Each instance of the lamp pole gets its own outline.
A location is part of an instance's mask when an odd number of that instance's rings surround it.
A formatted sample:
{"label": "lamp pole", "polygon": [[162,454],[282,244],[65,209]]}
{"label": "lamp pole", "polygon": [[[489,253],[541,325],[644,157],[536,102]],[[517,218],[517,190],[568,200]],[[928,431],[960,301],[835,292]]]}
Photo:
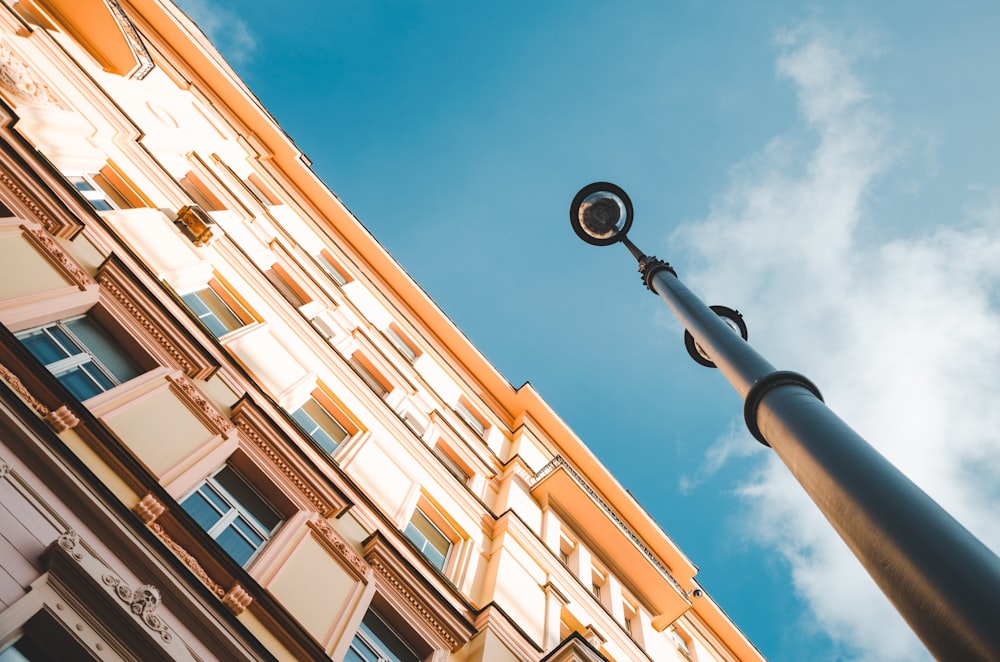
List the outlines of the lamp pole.
{"label": "lamp pole", "polygon": [[1000,660],[1000,558],[880,454],[826,406],[816,385],[798,373],[777,370],[748,344],[743,316],[727,307],[706,305],[680,281],[670,264],[644,254],[626,236],[632,221],[632,204],[624,190],[610,183],[599,182],[580,189],[570,208],[571,224],[578,236],[591,245],[624,244],[637,260],[645,286],[664,300],[684,326],[687,350],[702,366],[717,367],[744,400],[744,417],[749,431],[758,441],[772,448],[931,653],[940,660]]}

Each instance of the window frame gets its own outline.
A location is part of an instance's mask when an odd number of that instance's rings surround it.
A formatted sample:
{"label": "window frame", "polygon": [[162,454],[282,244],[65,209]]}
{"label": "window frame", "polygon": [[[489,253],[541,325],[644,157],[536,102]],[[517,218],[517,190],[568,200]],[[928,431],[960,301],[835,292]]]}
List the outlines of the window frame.
{"label": "window frame", "polygon": [[[286,515],[278,508],[245,476],[228,461],[199,483],[187,495],[178,501],[179,505],[195,520],[205,533],[219,544],[227,554],[242,567],[247,568],[266,546],[287,519]],[[217,477],[227,470],[261,500],[262,504],[270,509],[278,521],[269,529],[249,507],[241,503]],[[232,530],[254,550],[242,561],[225,550],[220,539],[227,530]],[[218,518],[208,529],[186,505],[196,494],[219,514]],[[240,518],[255,533],[262,539],[255,546],[247,537],[245,532],[231,526]],[[207,488],[229,506],[224,513],[213,504],[214,500],[202,495],[202,488]]]}
{"label": "window frame", "polygon": [[[93,209],[99,212],[120,210],[122,206],[106,188],[100,185],[97,178],[103,176],[98,172],[71,172],[64,173],[64,177],[79,195],[84,198]],[[113,188],[108,181],[107,187]]]}
{"label": "window frame", "polygon": [[352,353],[346,362],[354,371],[358,376],[379,398],[384,400],[394,389],[394,386],[390,380],[385,377],[383,373],[373,366],[371,361],[359,350]]}
{"label": "window frame", "polygon": [[422,354],[413,341],[393,323],[391,323],[383,329],[383,333],[390,342],[410,364],[414,363]]}
{"label": "window frame", "polygon": [[336,260],[328,250],[324,248],[319,251],[312,256],[315,261],[337,286],[341,288],[353,280],[343,268],[338,260]]}
{"label": "window frame", "polygon": [[[186,307],[191,313],[207,331],[217,338],[221,338],[257,322],[257,318],[250,311],[236,296],[232,291],[217,278],[213,277],[202,287],[185,292],[178,295]],[[210,292],[231,316],[239,322],[239,326],[230,327],[206,301],[200,295],[204,292]],[[200,313],[191,305],[189,297],[195,297],[207,312]],[[209,324],[205,319],[213,319],[222,328],[226,329],[224,333],[217,333],[213,325]]]}
{"label": "window frame", "polygon": [[[148,372],[148,368],[122,345],[101,320],[89,312],[56,320],[19,331],[14,335],[37,360],[81,402],[111,390]],[[45,359],[36,354],[25,340],[42,334],[52,344],[67,356],[45,363]],[[79,320],[87,320],[92,327],[90,331],[102,336],[108,346],[93,350],[69,325]],[[89,384],[98,390],[89,394],[79,390],[63,378],[73,373],[85,376]],[[131,371],[120,374],[108,366],[110,357],[103,357],[99,354],[106,350],[116,351],[115,363],[125,363]],[[49,329],[57,329],[65,339],[60,341]],[[102,377],[107,383],[101,383],[96,376]],[[87,370],[86,366],[92,366],[94,372]],[[71,343],[72,347],[66,347],[65,342]],[[70,349],[78,350],[70,353]]]}
{"label": "window frame", "polygon": [[296,280],[280,262],[275,262],[262,270],[264,277],[275,289],[284,300],[297,309],[301,308],[312,301],[312,297],[300,286]]}
{"label": "window frame", "polygon": [[[425,559],[441,572],[445,572],[452,551],[456,545],[456,541],[443,530],[441,526],[426,512],[424,508],[418,505],[414,510],[406,524],[402,529],[404,535],[417,549]],[[441,539],[447,543],[447,548],[443,551],[437,548],[424,532],[420,530],[414,522],[418,517],[436,533],[440,535]],[[436,562],[434,558],[428,554],[426,548],[428,544],[441,557],[440,562]],[[418,534],[423,541],[414,538]]]}
{"label": "window frame", "polygon": [[476,409],[462,396],[453,404],[453,409],[458,415],[481,439],[485,439],[489,433],[490,426],[483,416],[477,413]]}
{"label": "window frame", "polygon": [[[333,398],[321,389],[314,389],[297,408],[286,410],[300,431],[301,431],[318,445],[325,452],[329,455],[333,455],[343,444],[353,437],[360,431],[360,427]],[[303,407],[312,401],[334,423],[346,434],[340,441],[336,440],[332,449],[327,450],[320,439],[318,439],[307,429],[305,424],[296,417],[297,413],[303,411]],[[325,432],[327,430],[307,411],[302,412],[308,416],[317,426]]]}
{"label": "window frame", "polygon": [[[403,662],[418,662],[422,659],[400,633],[383,617],[375,609],[369,608],[366,612],[356,632],[349,645],[344,659],[349,660],[348,656],[352,653],[365,662],[394,662],[399,659]],[[369,623],[369,619],[377,620],[379,625],[397,640],[391,643],[396,645],[387,645],[373,630]],[[404,647],[411,657],[407,659],[402,659],[398,652],[393,650],[397,645]],[[359,651],[356,647],[358,641],[376,656],[372,658],[366,656],[363,650]]]}

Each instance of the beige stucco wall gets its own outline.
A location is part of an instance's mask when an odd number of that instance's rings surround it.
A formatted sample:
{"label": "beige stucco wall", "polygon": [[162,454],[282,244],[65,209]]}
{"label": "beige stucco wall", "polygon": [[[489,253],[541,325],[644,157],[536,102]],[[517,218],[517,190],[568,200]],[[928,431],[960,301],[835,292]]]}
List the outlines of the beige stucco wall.
{"label": "beige stucco wall", "polygon": [[168,387],[165,381],[156,391],[129,402],[103,416],[103,420],[152,472],[159,477],[204,446],[215,435]]}
{"label": "beige stucco wall", "polygon": [[15,233],[2,232],[0,236],[0,299],[5,300],[16,299],[66,287],[70,283],[54,269],[51,263],[29,244],[28,240],[19,232]]}
{"label": "beige stucco wall", "polygon": [[343,611],[351,606],[349,598],[358,585],[355,579],[349,575],[327,549],[310,534],[302,538],[267,588],[312,635],[322,642],[326,640],[335,622]]}

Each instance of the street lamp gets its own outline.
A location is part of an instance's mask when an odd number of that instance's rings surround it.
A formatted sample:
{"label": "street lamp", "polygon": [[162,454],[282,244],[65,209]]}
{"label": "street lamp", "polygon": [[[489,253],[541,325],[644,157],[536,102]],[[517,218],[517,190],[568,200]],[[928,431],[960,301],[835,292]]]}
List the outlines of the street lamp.
{"label": "street lamp", "polygon": [[802,374],[777,370],[747,343],[746,325],[738,312],[722,306],[707,306],[683,284],[670,264],[643,253],[626,237],[632,223],[633,208],[627,194],[619,187],[602,181],[582,188],[570,207],[570,222],[577,235],[591,245],[624,244],[637,260],[645,286],[664,300],[685,327],[685,344],[690,355],[701,365],[717,367],[744,400],[744,420],[755,439],[772,448],[932,654],[942,660],[1000,660],[1000,559],[828,408],[816,386]]}

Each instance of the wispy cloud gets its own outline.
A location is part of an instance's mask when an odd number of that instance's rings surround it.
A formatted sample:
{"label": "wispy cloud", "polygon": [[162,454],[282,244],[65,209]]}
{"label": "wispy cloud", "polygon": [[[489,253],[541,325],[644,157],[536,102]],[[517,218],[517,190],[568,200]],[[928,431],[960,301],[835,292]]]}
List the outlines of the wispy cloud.
{"label": "wispy cloud", "polygon": [[[993,549],[1000,549],[1000,434],[1000,242],[1000,205],[995,191],[970,187],[968,208],[955,210],[955,218],[929,219],[918,227],[931,229],[915,236],[913,228],[900,228],[895,238],[877,245],[864,243],[859,227],[881,222],[868,214],[870,195],[900,162],[900,139],[872,93],[856,74],[856,58],[870,51],[871,41],[850,40],[810,25],[781,34],[777,73],[795,85],[802,124],[776,139],[734,171],[731,187],[716,198],[707,219],[681,227],[672,240],[702,265],[684,276],[707,298],[736,304],[748,317],[752,342],[779,366],[802,371],[819,384],[832,408]],[[809,605],[814,621],[856,659],[903,660],[924,659],[926,652],[774,455],[765,455],[752,479],[737,489],[752,511],[751,536],[761,544],[777,550],[788,563],[797,592]],[[727,435],[714,446],[689,488],[732,456],[733,435]],[[890,227],[877,236],[893,236]]]}
{"label": "wispy cloud", "polygon": [[235,12],[212,0],[176,0],[176,4],[192,19],[224,56],[228,60],[238,64],[243,64],[250,61],[257,48],[256,39],[248,24]]}

